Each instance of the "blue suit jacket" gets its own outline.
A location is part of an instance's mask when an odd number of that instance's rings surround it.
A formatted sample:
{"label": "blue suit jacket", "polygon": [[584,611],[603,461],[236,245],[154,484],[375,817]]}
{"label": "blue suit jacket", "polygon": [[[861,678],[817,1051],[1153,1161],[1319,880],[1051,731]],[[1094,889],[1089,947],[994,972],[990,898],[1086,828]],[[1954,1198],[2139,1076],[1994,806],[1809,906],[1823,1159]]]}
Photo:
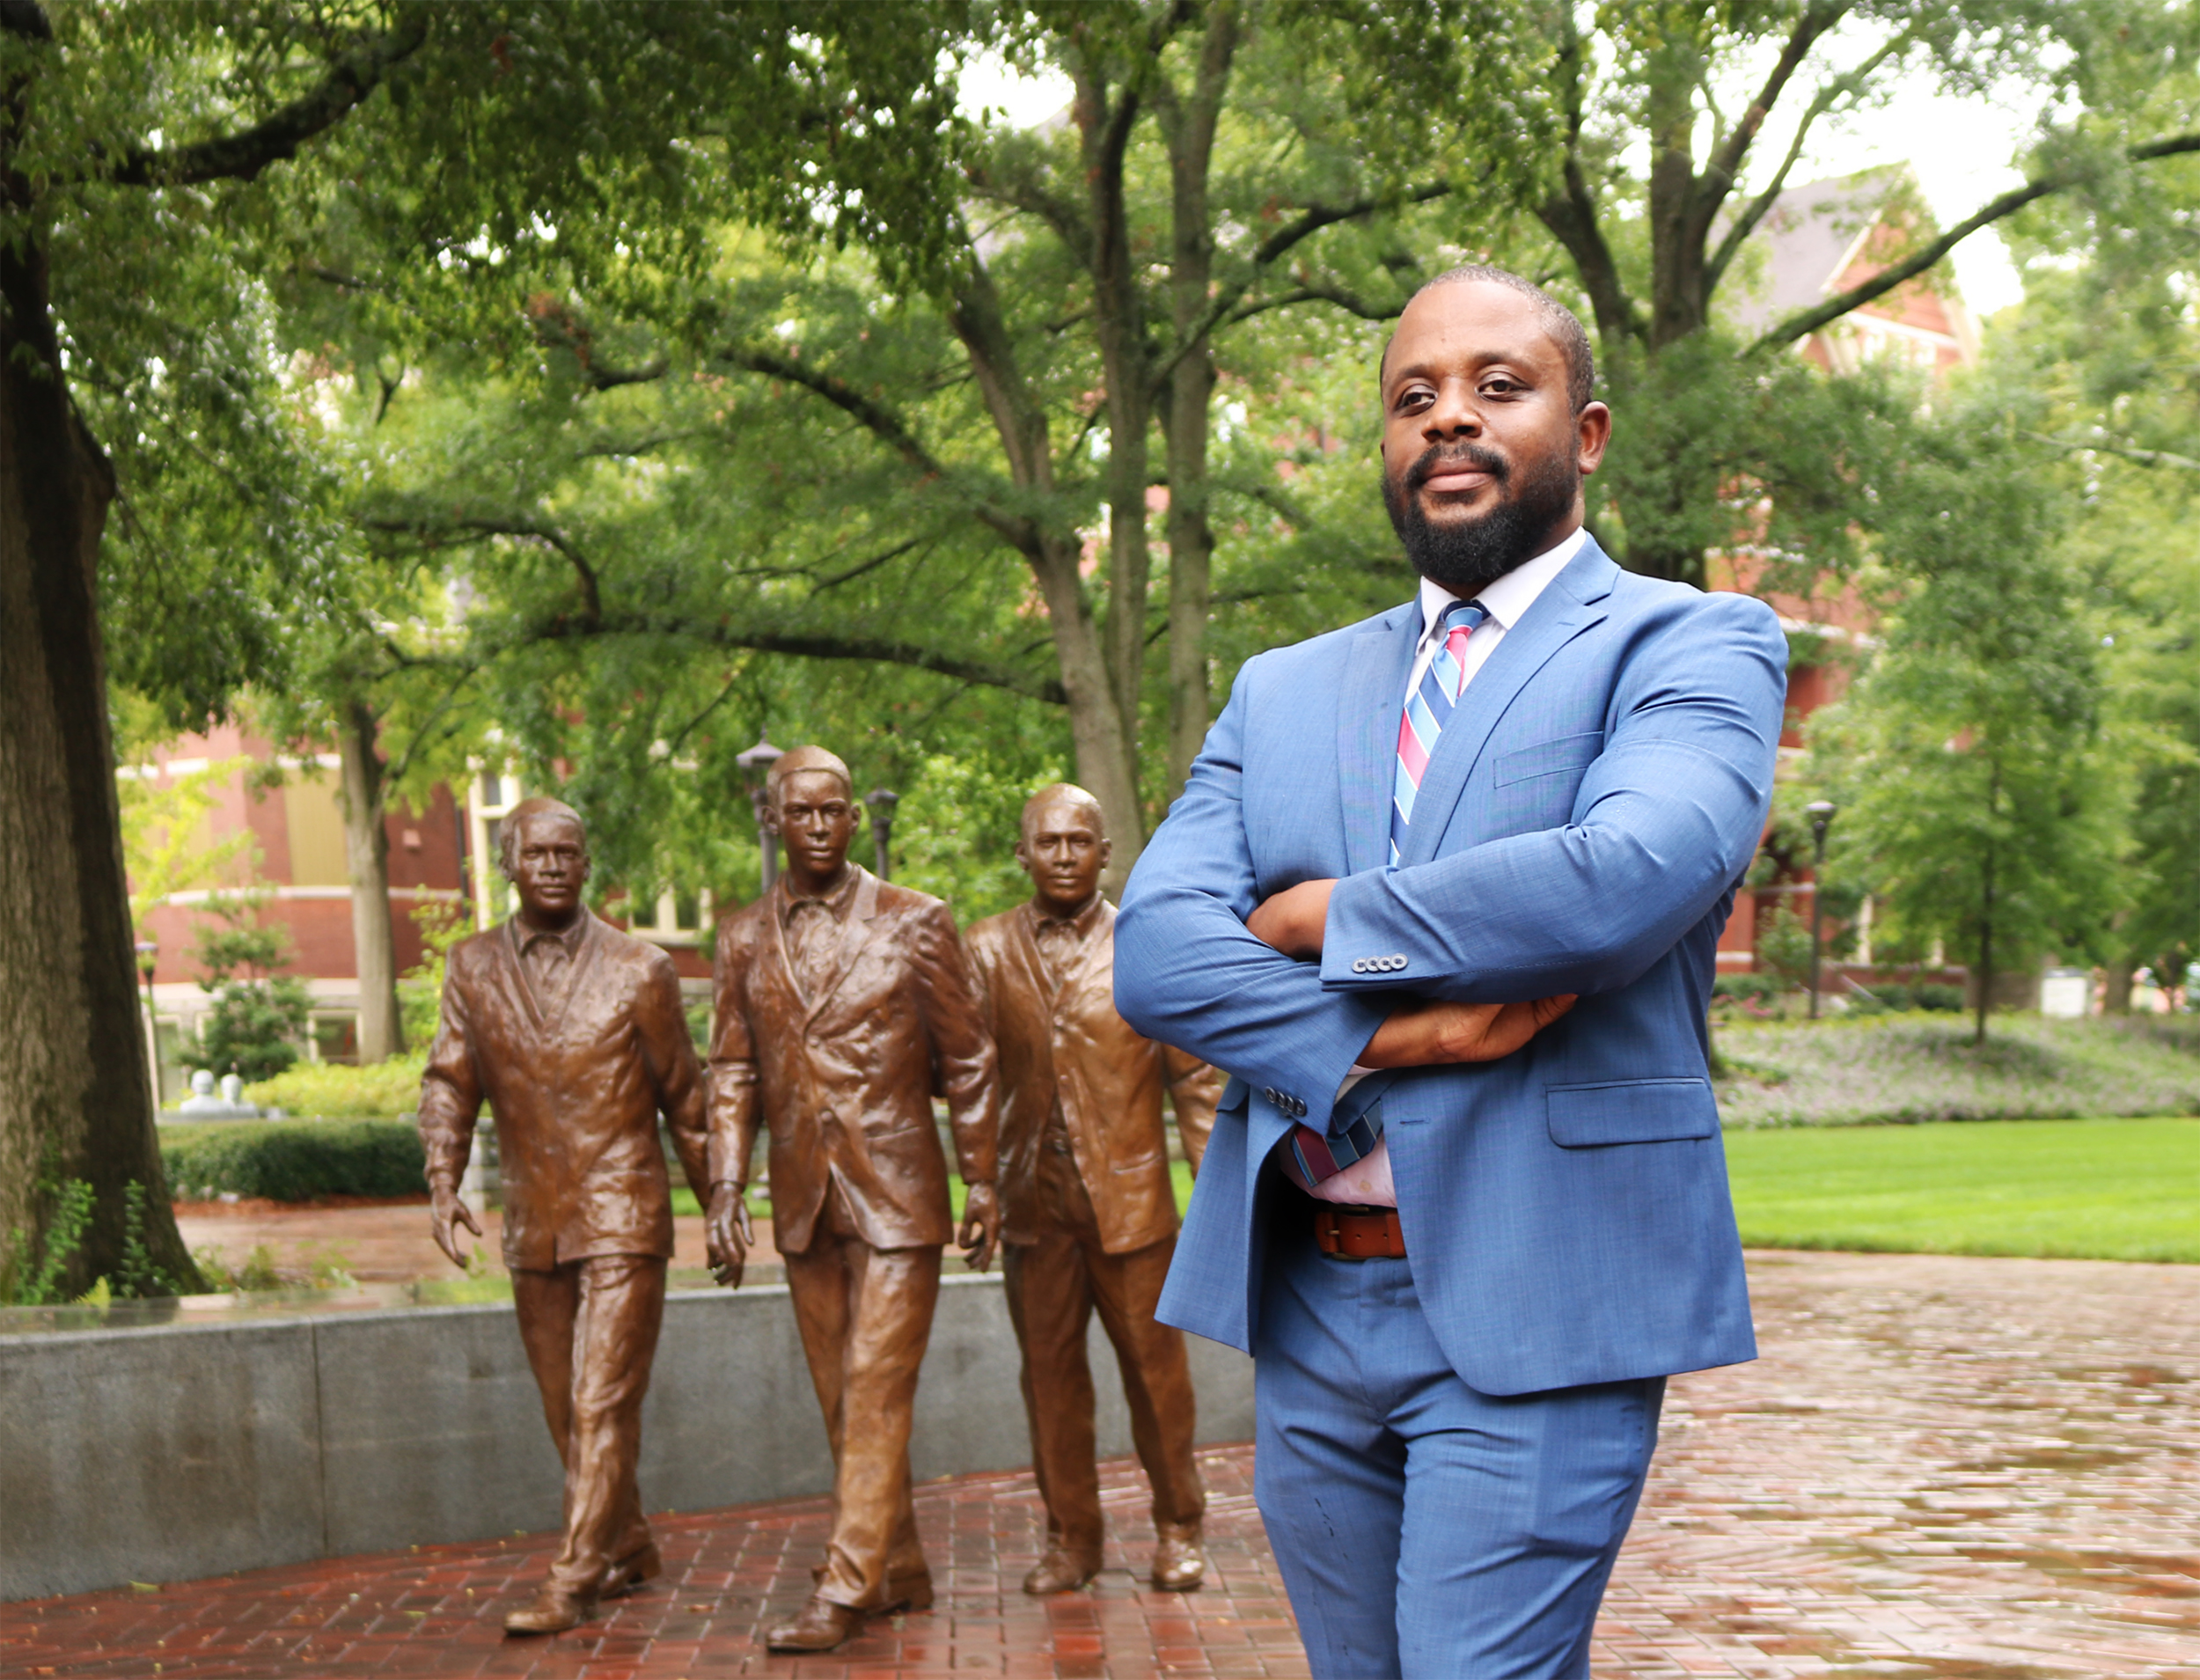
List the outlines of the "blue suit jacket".
{"label": "blue suit jacket", "polygon": [[[1591,541],[1510,629],[1465,692],[1427,767],[1401,865],[1386,864],[1397,729],[1421,621],[1416,604],[1246,663],[1187,782],[1127,883],[1116,929],[1117,1006],[1135,1028],[1232,1073],[1160,1308],[1165,1322],[1248,1349],[1256,1329],[1265,1199],[1282,1183],[1270,1155],[1294,1120],[1334,1130],[1380,1101],[1416,1289],[1440,1346],[1471,1387],[1495,1395],[1666,1374],[1748,1360],[1756,1352],[1707,1062],[1705,1017],[1717,937],[1760,836],[1770,800],[1786,689],[1786,638],[1764,604],[1626,575]],[[1367,1079],[1331,1113],[1338,1086],[1380,1021],[1409,995],[1507,1002],[1575,992],[1581,1001],[1523,1050],[1495,1063],[1395,1071]],[[1285,958],[1246,932],[1243,919],[1269,894],[1316,877],[1337,877],[1320,964]],[[1353,972],[1355,958],[1391,957],[1383,972]]]}

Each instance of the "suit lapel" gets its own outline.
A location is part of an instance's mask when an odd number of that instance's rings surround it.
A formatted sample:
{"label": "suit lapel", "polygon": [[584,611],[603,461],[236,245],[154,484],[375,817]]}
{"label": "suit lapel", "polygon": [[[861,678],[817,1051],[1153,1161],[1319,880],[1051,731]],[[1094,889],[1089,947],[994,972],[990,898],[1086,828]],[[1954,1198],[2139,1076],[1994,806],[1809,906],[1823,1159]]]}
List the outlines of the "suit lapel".
{"label": "suit lapel", "polygon": [[1505,634],[1494,653],[1473,678],[1441,735],[1415,799],[1416,819],[1409,827],[1400,862],[1408,866],[1433,860],[1456,812],[1463,789],[1490,735],[1522,689],[1563,645],[1608,614],[1603,605],[1618,569],[1591,539]]}
{"label": "suit lapel", "polygon": [[813,1018],[834,994],[870,938],[870,924],[876,913],[879,884],[876,877],[854,864],[859,878],[854,897],[833,949],[832,966],[816,997],[806,1001],[806,1016]]}
{"label": "suit lapel", "polygon": [[1353,637],[1341,692],[1338,727],[1338,766],[1348,865],[1352,874],[1379,869],[1387,864],[1390,815],[1397,763],[1397,740],[1404,693],[1422,625],[1418,599],[1395,609]]}
{"label": "suit lapel", "polygon": [[506,973],[506,984],[521,1002],[523,1014],[532,1034],[538,1038],[544,1036],[549,1024],[543,1004],[528,973],[521,950],[521,931],[517,915],[504,924],[505,939],[502,943],[502,959]]}

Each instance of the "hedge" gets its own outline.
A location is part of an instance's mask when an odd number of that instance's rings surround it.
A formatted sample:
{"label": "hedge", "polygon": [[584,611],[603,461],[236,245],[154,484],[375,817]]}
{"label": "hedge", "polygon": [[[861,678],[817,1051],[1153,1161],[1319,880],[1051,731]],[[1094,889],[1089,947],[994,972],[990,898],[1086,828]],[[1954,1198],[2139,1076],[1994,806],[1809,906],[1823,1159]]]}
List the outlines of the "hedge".
{"label": "hedge", "polygon": [[282,1201],[302,1201],[329,1195],[395,1197],[421,1194],[425,1189],[423,1150],[415,1127],[408,1122],[388,1120],[239,1120],[173,1124],[158,1127],[165,1175],[172,1197],[200,1200],[224,1192]]}

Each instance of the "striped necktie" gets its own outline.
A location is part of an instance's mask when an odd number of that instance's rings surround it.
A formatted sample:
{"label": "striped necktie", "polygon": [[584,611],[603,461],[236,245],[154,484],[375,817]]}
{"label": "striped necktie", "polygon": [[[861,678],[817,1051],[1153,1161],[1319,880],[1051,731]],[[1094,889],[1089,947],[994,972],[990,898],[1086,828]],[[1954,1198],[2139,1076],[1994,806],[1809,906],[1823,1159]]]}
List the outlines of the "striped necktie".
{"label": "striped necktie", "polygon": [[[1464,683],[1464,649],[1472,631],[1487,620],[1488,612],[1478,602],[1454,603],[1441,616],[1443,640],[1401,716],[1390,819],[1390,864],[1398,865],[1419,789],[1441,734],[1454,711]],[[1294,1159],[1308,1184],[1319,1184],[1371,1152],[1382,1131],[1379,1101],[1338,1135],[1325,1135],[1302,1125],[1295,1127],[1289,1141]]]}
{"label": "striped necktie", "polygon": [[1445,636],[1404,710],[1400,725],[1390,829],[1391,865],[1398,864],[1418,791],[1441,732],[1454,711],[1463,686],[1465,647],[1471,633],[1487,620],[1488,613],[1478,601],[1451,604],[1440,620]]}

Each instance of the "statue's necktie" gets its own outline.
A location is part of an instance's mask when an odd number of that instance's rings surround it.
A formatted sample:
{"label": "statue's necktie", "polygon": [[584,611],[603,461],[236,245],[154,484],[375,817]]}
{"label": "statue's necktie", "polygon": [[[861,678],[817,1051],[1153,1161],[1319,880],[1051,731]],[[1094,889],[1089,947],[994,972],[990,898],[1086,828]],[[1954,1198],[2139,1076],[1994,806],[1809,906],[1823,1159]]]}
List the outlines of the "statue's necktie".
{"label": "statue's necktie", "polygon": [[[1488,620],[1487,611],[1477,601],[1448,606],[1440,621],[1444,638],[1404,708],[1399,729],[1390,825],[1390,861],[1394,868],[1399,862],[1419,787],[1441,732],[1455,710],[1464,684],[1464,653],[1470,634]],[[1376,1104],[1338,1134],[1325,1135],[1302,1125],[1294,1128],[1291,1142],[1293,1155],[1309,1185],[1333,1176],[1372,1151],[1382,1133],[1380,1105]]]}

